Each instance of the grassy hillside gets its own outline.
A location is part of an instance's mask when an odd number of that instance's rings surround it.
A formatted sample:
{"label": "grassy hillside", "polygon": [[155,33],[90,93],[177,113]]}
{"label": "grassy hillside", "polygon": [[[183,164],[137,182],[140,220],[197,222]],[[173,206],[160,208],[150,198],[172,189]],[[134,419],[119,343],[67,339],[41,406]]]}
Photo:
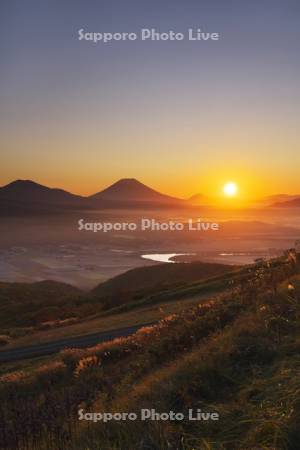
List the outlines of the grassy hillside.
{"label": "grassy hillside", "polygon": [[23,326],[27,326],[34,325],[45,320],[51,320],[57,316],[62,317],[70,314],[70,310],[71,300],[77,299],[82,293],[79,289],[67,284],[53,281],[43,281],[34,283],[10,283],[0,282],[0,327]]}
{"label": "grassy hillside", "polygon": [[[299,425],[300,411],[300,274],[299,263],[280,259],[259,267],[248,268],[248,274],[233,283],[231,290],[213,297],[205,303],[166,318],[157,325],[140,331],[132,336],[84,350],[66,350],[49,363],[33,369],[9,373],[0,378],[0,441],[3,449],[104,450],[172,449],[189,450],[219,449],[234,450],[298,450],[300,439]],[[160,412],[176,411],[186,413],[189,408],[217,412],[221,419],[217,421],[161,421],[83,422],[77,420],[79,408],[93,412],[138,412],[143,408],[154,408]]]}
{"label": "grassy hillside", "polygon": [[238,267],[221,264],[211,263],[193,262],[191,263],[161,264],[133,269],[101,284],[91,291],[91,295],[100,300],[103,304],[105,309],[112,308],[129,302],[133,302],[155,293],[184,287],[193,283],[219,276],[232,271]]}
{"label": "grassy hillside", "polygon": [[136,302],[146,295],[163,292],[169,288],[173,288],[189,286],[191,282],[203,280],[207,278],[224,274],[235,269],[234,267],[220,264],[198,263],[189,264],[163,264],[139,268],[131,270],[100,285],[90,293],[85,293],[70,285],[53,281],[46,281],[35,283],[0,283],[0,344],[5,342],[5,336],[16,338],[40,328],[44,329],[57,326],[64,326],[72,322],[79,321],[117,306],[124,305],[129,309],[133,307],[132,303]]}

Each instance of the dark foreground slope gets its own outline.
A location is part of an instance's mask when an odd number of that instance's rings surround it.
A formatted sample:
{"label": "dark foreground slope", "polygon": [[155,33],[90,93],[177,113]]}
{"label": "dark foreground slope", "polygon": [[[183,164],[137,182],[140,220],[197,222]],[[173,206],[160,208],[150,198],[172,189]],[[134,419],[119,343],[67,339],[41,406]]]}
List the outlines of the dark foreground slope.
{"label": "dark foreground slope", "polygon": [[98,299],[105,309],[111,308],[134,301],[141,299],[146,296],[171,289],[181,288],[190,284],[203,280],[207,280],[236,270],[238,266],[232,266],[223,264],[196,262],[191,263],[161,264],[150,266],[146,266],[130,270],[107,281],[99,285],[91,291],[91,295],[94,299]]}
{"label": "dark foreground slope", "polygon": [[50,327],[53,321],[53,327],[56,323],[67,324],[69,320],[75,321],[84,320],[88,317],[121,305],[130,307],[129,302],[135,302],[147,295],[163,292],[169,289],[189,287],[190,284],[222,275],[237,269],[233,266],[219,264],[195,262],[187,264],[180,263],[176,264],[162,264],[134,269],[111,279],[99,285],[90,293],[85,293],[77,288],[67,284],[53,281],[45,281],[33,283],[10,283],[0,282],[0,345],[2,335],[8,334],[12,337],[33,331],[31,329]]}
{"label": "dark foreground slope", "polygon": [[49,280],[33,283],[14,283],[0,282],[0,334],[4,328],[33,326],[47,320],[62,319],[71,315],[75,305],[81,297],[83,293],[79,289],[68,284]]}
{"label": "dark foreground slope", "polygon": [[[0,439],[3,448],[34,449],[102,450],[175,449],[185,450],[200,449],[225,449],[232,450],[277,449],[298,450],[300,438],[299,426],[300,408],[300,326],[300,289],[299,264],[277,259],[263,267],[250,267],[248,277],[232,286],[232,290],[214,297],[206,303],[164,319],[158,325],[141,330],[137,334],[85,350],[65,350],[57,359],[32,371],[11,373],[1,378],[0,393],[1,397],[0,414],[1,418]],[[139,416],[141,408],[153,408],[160,412],[176,411],[186,414],[189,408],[217,412],[221,418],[217,421],[144,421],[133,421],[86,423],[78,421],[78,410],[98,412],[136,412]]]}

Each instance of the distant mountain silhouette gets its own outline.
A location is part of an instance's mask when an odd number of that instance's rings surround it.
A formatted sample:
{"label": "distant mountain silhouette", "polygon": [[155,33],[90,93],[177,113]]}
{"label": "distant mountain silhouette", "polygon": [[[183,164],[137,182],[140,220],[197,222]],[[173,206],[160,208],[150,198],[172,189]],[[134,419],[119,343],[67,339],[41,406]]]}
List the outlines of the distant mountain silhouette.
{"label": "distant mountain silhouette", "polygon": [[183,205],[186,201],[163,194],[149,187],[135,179],[127,178],[125,179],[121,179],[104,190],[93,195],[87,198],[93,202],[101,202],[103,201],[108,202],[112,205],[117,204],[125,204],[134,206],[138,204],[140,205],[144,204],[147,205],[151,204],[156,205]]}
{"label": "distant mountain silhouette", "polygon": [[274,194],[276,195],[272,195],[262,198],[258,203],[264,204],[267,206],[272,206],[275,204],[279,203],[288,202],[298,199],[300,199],[300,195],[279,194],[278,194]]}
{"label": "distant mountain silhouette", "polygon": [[202,200],[206,197],[202,194],[198,194],[200,193],[192,195],[190,198],[189,197],[187,201],[192,204],[201,204]]}
{"label": "distant mountain silhouette", "polygon": [[0,198],[6,198],[12,200],[19,200],[33,202],[62,203],[78,202],[78,200],[82,200],[83,197],[78,196],[70,193],[64,190],[56,188],[50,188],[37,183],[30,180],[17,180],[1,188],[0,189]]}
{"label": "distant mountain silhouette", "polygon": [[189,198],[187,200],[188,203],[193,206],[212,206],[214,203],[213,199],[205,195],[201,194],[198,193],[193,195]]}
{"label": "distant mountain silhouette", "polygon": [[82,197],[58,188],[50,188],[30,180],[16,180],[0,188],[0,215],[19,213],[26,214],[31,212],[38,213],[45,213],[57,210],[85,208],[86,209],[117,208],[122,207],[131,208],[154,207],[177,207],[186,205],[186,201],[166,195],[160,193],[152,189],[135,179],[122,179],[102,191],[88,197]]}
{"label": "distant mountain silhouette", "polygon": [[30,210],[35,211],[46,211],[55,208],[73,208],[83,206],[83,202],[84,198],[70,193],[61,189],[47,187],[29,180],[16,180],[3,187],[0,188],[0,201],[1,213],[21,212],[25,212]]}
{"label": "distant mountain silhouette", "polygon": [[271,206],[277,208],[299,208],[300,206],[300,196],[297,197],[291,200],[287,201],[273,203]]}
{"label": "distant mountain silhouette", "polygon": [[[132,208],[165,208],[202,206],[213,205],[212,199],[202,194],[196,194],[186,200],[181,199],[163,194],[147,186],[136,179],[132,178],[123,178],[101,191],[88,197],[79,196],[58,188],[52,188],[42,185],[30,180],[16,180],[0,188],[0,215],[4,215],[17,213],[26,214],[33,212],[42,214],[55,211],[83,209],[103,209]],[[261,199],[257,206],[268,206],[278,208],[300,208],[300,196],[283,194],[278,194]]]}

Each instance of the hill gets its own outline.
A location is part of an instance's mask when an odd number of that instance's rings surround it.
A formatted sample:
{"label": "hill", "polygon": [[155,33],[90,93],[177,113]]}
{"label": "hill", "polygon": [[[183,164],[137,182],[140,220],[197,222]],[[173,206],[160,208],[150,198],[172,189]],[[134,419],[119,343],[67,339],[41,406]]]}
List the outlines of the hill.
{"label": "hill", "polygon": [[128,271],[101,284],[91,291],[91,295],[103,304],[104,309],[112,308],[124,304],[141,299],[146,296],[171,289],[181,288],[197,281],[205,280],[234,271],[236,267],[229,265],[211,263],[193,262],[191,263],[161,264],[136,268]]}
{"label": "hill", "polygon": [[[233,285],[232,289],[216,296],[205,302],[164,319],[157,325],[143,329],[132,336],[101,344],[85,350],[68,349],[47,364],[3,375],[0,380],[1,406],[0,432],[3,448],[33,449],[37,448],[78,450],[103,448],[119,450],[154,449],[203,450],[207,449],[238,450],[266,449],[271,450],[298,450],[300,438],[299,424],[300,410],[300,363],[299,352],[300,332],[299,321],[300,271],[298,254],[298,263],[280,258],[264,265],[248,267],[248,277]],[[137,420],[113,418],[104,423],[104,412],[136,414]],[[167,419],[141,420],[142,409],[167,414]],[[200,420],[190,420],[190,410],[193,418],[201,411]],[[217,420],[210,420],[212,413],[217,414]]]}
{"label": "hill", "polygon": [[75,301],[79,299],[82,293],[79,289],[68,284],[47,280],[35,283],[12,283],[0,282],[0,330],[4,328],[32,326],[37,325],[44,321],[68,317],[72,314],[73,310],[71,306]]}
{"label": "hill", "polygon": [[[7,334],[12,337],[22,334],[21,328],[32,327],[31,332],[40,327],[48,325],[53,321],[53,326],[58,325],[70,318],[78,320],[84,320],[91,316],[121,305],[128,305],[128,308],[134,307],[134,303],[148,295],[164,293],[170,289],[189,287],[191,283],[208,279],[231,272],[235,267],[226,265],[194,262],[195,263],[162,264],[130,270],[99,285],[89,293],[84,292],[70,285],[54,281],[44,281],[36,283],[8,283],[0,282],[0,334]],[[26,333],[26,329],[22,331]]]}

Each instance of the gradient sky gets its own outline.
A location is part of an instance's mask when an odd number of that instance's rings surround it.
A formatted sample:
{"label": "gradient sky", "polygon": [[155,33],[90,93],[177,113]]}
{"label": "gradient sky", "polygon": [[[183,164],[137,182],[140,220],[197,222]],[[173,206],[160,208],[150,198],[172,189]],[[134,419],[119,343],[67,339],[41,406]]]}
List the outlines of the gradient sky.
{"label": "gradient sky", "polygon": [[[43,184],[62,187],[75,193],[90,194],[123,177],[134,177],[163,192],[184,197],[199,192],[213,195],[219,192],[224,182],[231,180],[238,182],[245,197],[276,193],[300,193],[299,117],[300,113],[300,5],[299,0],[171,0],[97,0],[2,0],[0,6],[0,44],[1,62],[0,85],[0,116],[1,156],[0,185],[18,178],[32,179]],[[138,32],[142,28],[153,28],[163,31],[171,30],[185,32],[190,27],[198,27],[205,31],[221,33],[221,40],[216,42],[116,42],[104,45],[78,41],[78,29],[84,28],[88,31]]]}

